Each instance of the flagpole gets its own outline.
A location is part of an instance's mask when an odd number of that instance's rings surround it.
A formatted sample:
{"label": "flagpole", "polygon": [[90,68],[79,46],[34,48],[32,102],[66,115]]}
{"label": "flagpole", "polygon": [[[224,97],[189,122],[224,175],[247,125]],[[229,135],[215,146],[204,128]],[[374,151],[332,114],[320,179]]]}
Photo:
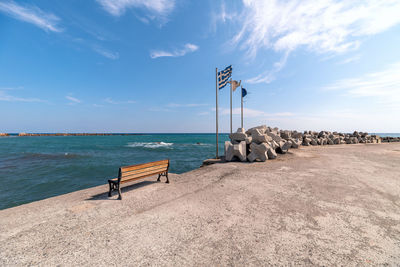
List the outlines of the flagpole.
{"label": "flagpole", "polygon": [[241,128],[243,128],[243,89],[241,85],[241,93],[240,91],[241,95]]}
{"label": "flagpole", "polygon": [[230,86],[231,84],[230,89],[230,132],[232,135],[232,77],[230,80]]}
{"label": "flagpole", "polygon": [[220,158],[219,157],[218,148],[218,68],[216,68],[216,159]]}

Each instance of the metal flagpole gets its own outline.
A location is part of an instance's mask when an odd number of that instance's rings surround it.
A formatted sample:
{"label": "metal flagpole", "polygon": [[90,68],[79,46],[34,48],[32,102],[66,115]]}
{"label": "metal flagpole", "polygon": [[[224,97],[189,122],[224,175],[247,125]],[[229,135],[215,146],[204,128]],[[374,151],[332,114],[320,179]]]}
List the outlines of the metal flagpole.
{"label": "metal flagpole", "polygon": [[230,80],[230,86],[231,84],[230,89],[230,132],[232,135],[232,77]]}
{"label": "metal flagpole", "polygon": [[240,91],[241,95],[241,128],[243,128],[243,93],[242,91],[243,89],[241,85],[241,93]]}
{"label": "metal flagpole", "polygon": [[218,68],[216,68],[216,159],[220,158],[219,157],[218,148]]}

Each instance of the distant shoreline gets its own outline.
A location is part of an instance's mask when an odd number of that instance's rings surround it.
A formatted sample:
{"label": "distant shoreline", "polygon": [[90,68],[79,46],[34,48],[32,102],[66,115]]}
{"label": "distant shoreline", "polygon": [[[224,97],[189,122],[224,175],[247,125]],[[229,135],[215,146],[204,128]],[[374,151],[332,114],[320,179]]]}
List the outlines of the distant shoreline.
{"label": "distant shoreline", "polygon": [[[0,133],[0,137],[13,136],[21,136],[19,137],[28,136],[131,136],[150,135],[184,135],[188,134],[199,135],[211,135],[211,134],[215,135],[215,133]],[[229,135],[229,133],[219,133],[219,135]]]}
{"label": "distant shoreline", "polygon": [[142,133],[0,133],[0,136],[47,136],[113,136],[132,135],[145,135]]}

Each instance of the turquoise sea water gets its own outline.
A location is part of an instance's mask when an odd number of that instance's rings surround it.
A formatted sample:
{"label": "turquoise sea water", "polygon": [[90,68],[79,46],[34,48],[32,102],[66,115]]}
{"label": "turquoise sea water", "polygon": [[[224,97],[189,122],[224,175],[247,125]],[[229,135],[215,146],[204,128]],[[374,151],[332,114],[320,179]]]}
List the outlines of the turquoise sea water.
{"label": "turquoise sea water", "polygon": [[[145,135],[115,136],[58,136],[46,137],[42,136],[26,137],[11,136],[7,137],[0,137],[0,181],[2,188],[0,195],[0,209],[3,209],[58,195],[107,183],[107,179],[116,177],[120,166],[136,164],[170,158],[170,172],[181,173],[189,171],[199,167],[204,159],[215,157],[215,134],[143,134]],[[223,154],[223,142],[228,139],[228,134],[220,135],[219,142],[220,155]]]}

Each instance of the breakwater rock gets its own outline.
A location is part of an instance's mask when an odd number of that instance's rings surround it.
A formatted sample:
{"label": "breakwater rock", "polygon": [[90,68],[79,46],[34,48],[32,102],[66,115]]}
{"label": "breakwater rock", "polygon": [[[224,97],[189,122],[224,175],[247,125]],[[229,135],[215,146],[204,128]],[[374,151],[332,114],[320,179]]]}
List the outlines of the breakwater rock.
{"label": "breakwater rock", "polygon": [[382,138],[382,142],[400,142],[400,137],[382,137],[381,140]]}
{"label": "breakwater rock", "polygon": [[9,136],[9,134],[7,133],[0,133],[0,136]]}
{"label": "breakwater rock", "polygon": [[230,136],[231,141],[225,141],[225,161],[231,161],[235,160],[255,162],[256,161],[265,161],[269,159],[275,159],[278,154],[286,154],[291,148],[295,149],[301,146],[309,146],[328,145],[368,143],[395,142],[400,141],[400,138],[392,137],[386,137],[382,138],[377,135],[371,135],[365,132],[342,133],[326,131],[317,132],[311,131],[298,132],[296,131],[280,130],[277,128],[273,128],[263,125],[248,129],[246,132],[244,128],[239,128],[236,133],[232,133]]}

